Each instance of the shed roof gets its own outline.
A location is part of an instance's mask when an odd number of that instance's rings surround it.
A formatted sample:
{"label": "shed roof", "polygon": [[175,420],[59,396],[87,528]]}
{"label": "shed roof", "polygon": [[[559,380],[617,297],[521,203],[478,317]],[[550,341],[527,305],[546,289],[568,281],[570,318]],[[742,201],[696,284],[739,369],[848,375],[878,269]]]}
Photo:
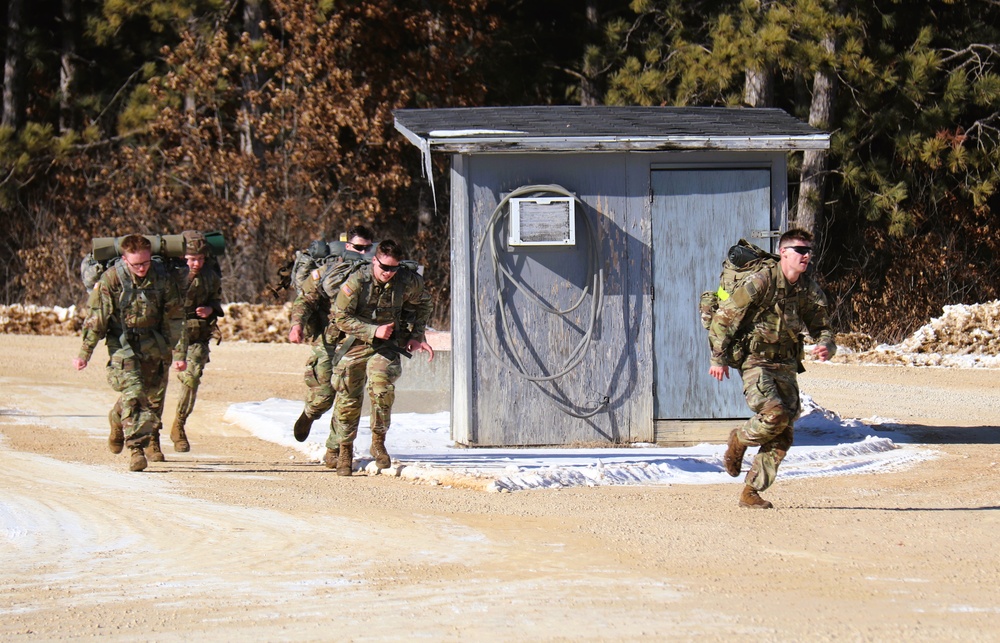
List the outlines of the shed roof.
{"label": "shed roof", "polygon": [[538,152],[699,150],[786,151],[829,148],[829,134],[800,121],[782,110],[772,108],[555,106],[527,106],[523,107],[489,107],[395,110],[395,127],[424,152],[437,151],[460,153]]}

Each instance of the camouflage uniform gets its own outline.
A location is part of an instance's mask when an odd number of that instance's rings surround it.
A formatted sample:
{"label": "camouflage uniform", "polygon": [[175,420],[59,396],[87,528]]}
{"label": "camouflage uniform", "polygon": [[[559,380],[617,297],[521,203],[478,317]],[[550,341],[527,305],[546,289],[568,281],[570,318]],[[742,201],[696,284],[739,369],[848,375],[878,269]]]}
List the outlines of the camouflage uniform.
{"label": "camouflage uniform", "polygon": [[90,310],[84,325],[82,344],[78,358],[89,361],[98,342],[104,338],[109,354],[107,377],[112,389],[121,394],[109,416],[112,426],[121,425],[129,448],[145,448],[159,432],[168,371],[171,361],[183,361],[187,348],[187,335],[183,320],[182,300],[175,283],[155,261],[143,278],[134,276],[121,259],[116,266],[104,272],[87,299]]}
{"label": "camouflage uniform", "polygon": [[[341,333],[330,321],[330,313],[333,300],[337,297],[341,281],[331,268],[346,260],[341,258],[340,262],[313,269],[302,285],[300,293],[293,302],[290,315],[290,326],[301,325],[305,337],[312,339],[312,352],[307,362],[304,379],[308,389],[304,413],[311,419],[317,419],[333,406],[335,393],[331,381],[333,374],[332,361]],[[362,264],[357,263],[359,271]]]}
{"label": "camouflage uniform", "polygon": [[[426,325],[433,308],[431,295],[424,289],[423,278],[410,269],[401,269],[384,285],[374,278],[370,263],[352,273],[342,285],[334,302],[332,313],[333,318],[325,338],[330,344],[332,339],[350,341],[353,337],[353,343],[342,359],[334,366],[333,384],[336,395],[333,407],[333,426],[326,447],[336,449],[342,444],[352,444],[356,436],[362,407],[362,396],[366,381],[372,409],[371,429],[374,436],[384,437],[390,426],[391,410],[394,400],[394,383],[401,374],[400,355],[384,346],[405,347],[409,340],[424,342]],[[379,340],[374,336],[378,326],[395,322],[395,330],[390,340]]]}
{"label": "camouflage uniform", "polygon": [[[206,265],[193,276],[186,264],[179,267],[175,275],[178,287],[184,298],[185,324],[188,337],[188,343],[186,356],[187,368],[176,375],[183,387],[177,409],[174,426],[170,434],[176,449],[182,439],[186,443],[184,428],[186,420],[194,408],[198,390],[205,366],[210,360],[209,340],[218,333],[217,319],[224,316],[221,301],[221,278],[216,270]],[[197,315],[196,309],[203,306],[213,308],[213,314],[207,318],[202,318]],[[188,450],[182,446],[182,450]]]}
{"label": "camouflage uniform", "polygon": [[744,342],[747,356],[740,368],[745,398],[754,415],[736,432],[741,445],[760,445],[745,482],[758,492],[766,489],[773,483],[779,466],[793,442],[793,426],[801,411],[797,378],[801,362],[802,336],[806,334],[826,347],[831,358],[837,350],[829,323],[827,299],[816,282],[807,274],[801,274],[795,284],[788,283],[778,263],[770,268],[750,275],[729,299],[720,302],[709,331],[713,366],[724,366],[726,350],[733,341]]}

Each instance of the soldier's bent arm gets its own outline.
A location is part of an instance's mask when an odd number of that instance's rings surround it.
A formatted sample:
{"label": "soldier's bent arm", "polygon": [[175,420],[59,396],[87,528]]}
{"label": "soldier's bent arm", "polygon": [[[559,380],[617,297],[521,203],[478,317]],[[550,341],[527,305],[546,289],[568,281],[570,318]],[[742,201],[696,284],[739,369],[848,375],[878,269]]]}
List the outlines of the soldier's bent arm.
{"label": "soldier's bent arm", "polygon": [[[115,299],[106,277],[102,276],[88,297],[89,312],[84,324],[82,335],[82,344],[78,356],[85,361],[89,361],[97,345],[107,334],[114,311],[114,303]],[[109,271],[104,274],[107,275],[114,271]]]}
{"label": "soldier's bent arm", "polygon": [[358,316],[358,309],[362,294],[368,291],[364,286],[361,277],[362,270],[352,274],[341,286],[333,303],[331,316],[332,322],[340,331],[353,336],[369,344],[375,339],[375,333],[380,325],[371,320]]}
{"label": "soldier's bent arm", "polygon": [[222,305],[222,296],[221,279],[217,276],[213,274],[211,278],[209,289],[211,294],[209,300],[205,305],[211,307],[215,318],[222,318],[225,314]]}
{"label": "soldier's bent arm", "polygon": [[811,282],[802,316],[810,335],[817,345],[825,346],[828,351],[828,359],[836,354],[836,345],[833,332],[830,325],[829,314],[827,299],[818,284]]}
{"label": "soldier's bent arm", "polygon": [[290,322],[291,326],[304,326],[304,320],[309,318],[310,315],[320,307],[321,298],[327,297],[319,286],[319,277],[318,270],[313,270],[309,277],[303,283],[302,289],[293,302],[291,307],[290,316]]}
{"label": "soldier's bent arm", "polygon": [[403,306],[403,316],[413,320],[413,327],[408,337],[403,341],[414,340],[422,343],[426,341],[425,335],[427,323],[433,311],[433,301],[429,292],[425,289],[422,276],[414,275],[415,278],[411,284],[407,284],[406,295]]}
{"label": "soldier's bent arm", "polygon": [[182,362],[186,360],[188,342],[185,309],[185,298],[175,279],[169,279],[163,292],[163,299],[162,316],[160,320],[160,334],[170,342],[173,342],[172,351],[172,362]]}

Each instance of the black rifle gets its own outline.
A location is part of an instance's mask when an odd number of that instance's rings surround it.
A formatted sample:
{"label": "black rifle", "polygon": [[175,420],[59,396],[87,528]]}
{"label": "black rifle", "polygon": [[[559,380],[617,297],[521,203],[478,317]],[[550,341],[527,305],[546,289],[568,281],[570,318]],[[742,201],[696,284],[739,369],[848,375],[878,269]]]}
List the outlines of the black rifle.
{"label": "black rifle", "polygon": [[412,359],[412,353],[405,349],[405,347],[401,347],[391,341],[375,338],[372,342],[372,349],[389,359],[393,359],[397,355]]}

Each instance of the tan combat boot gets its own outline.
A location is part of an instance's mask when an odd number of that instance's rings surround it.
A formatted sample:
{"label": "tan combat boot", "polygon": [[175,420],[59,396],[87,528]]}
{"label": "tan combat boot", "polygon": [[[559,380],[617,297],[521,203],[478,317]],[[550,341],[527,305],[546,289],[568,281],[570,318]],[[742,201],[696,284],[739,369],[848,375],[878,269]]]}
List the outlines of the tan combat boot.
{"label": "tan combat boot", "polygon": [[747,445],[741,444],[738,437],[738,429],[734,429],[730,432],[726,451],[723,458],[725,467],[728,474],[733,477],[738,477],[741,471],[742,463],[745,453],[747,449]]}
{"label": "tan combat boot", "polygon": [[740,507],[767,509],[773,508],[773,504],[770,502],[760,497],[757,491],[747,484],[744,488],[739,500]]}
{"label": "tan combat boot", "polygon": [[114,408],[109,413],[109,422],[111,430],[108,440],[109,449],[114,454],[120,454],[124,448],[124,439],[123,427],[120,421],[115,419]]}
{"label": "tan combat boot", "polygon": [[186,435],[184,427],[185,419],[180,416],[177,416],[172,426],[170,436],[173,443],[174,452],[190,452],[190,445]]}
{"label": "tan combat boot", "polygon": [[332,449],[328,447],[323,458],[324,467],[331,469],[337,469],[339,453],[339,445],[337,449]]}
{"label": "tan combat boot", "polygon": [[370,451],[371,456],[374,458],[376,465],[379,470],[386,469],[391,466],[391,459],[385,448],[385,433],[373,433]]}
{"label": "tan combat boot", "polygon": [[157,431],[152,434],[148,445],[146,448],[146,456],[149,461],[154,462],[164,462],[165,458],[160,447],[160,440],[159,431]]}
{"label": "tan combat boot", "polygon": [[147,466],[147,460],[141,447],[136,446],[134,447],[130,447],[131,451],[131,456],[129,470],[134,472],[143,471]]}
{"label": "tan combat boot", "polygon": [[344,443],[340,445],[337,463],[337,476],[351,476],[353,471],[353,443]]}
{"label": "tan combat boot", "polygon": [[311,418],[303,411],[294,424],[293,433],[296,440],[300,442],[304,442],[308,438],[314,418]]}

